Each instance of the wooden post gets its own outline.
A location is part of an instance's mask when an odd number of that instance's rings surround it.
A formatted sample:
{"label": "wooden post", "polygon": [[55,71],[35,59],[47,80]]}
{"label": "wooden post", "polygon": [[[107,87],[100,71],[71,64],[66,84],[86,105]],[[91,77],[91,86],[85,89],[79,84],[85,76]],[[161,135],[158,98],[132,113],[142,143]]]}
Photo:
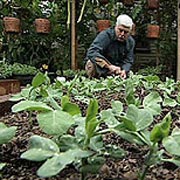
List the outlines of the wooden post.
{"label": "wooden post", "polygon": [[180,78],[180,0],[178,0],[178,44],[177,48],[178,46],[177,53],[178,53],[177,56],[178,57],[177,60],[177,78],[176,78],[179,82]]}
{"label": "wooden post", "polygon": [[77,49],[76,44],[77,46],[76,39],[76,0],[72,0],[71,13],[71,69],[73,70],[77,70],[77,61],[76,54],[77,56],[76,49]]}

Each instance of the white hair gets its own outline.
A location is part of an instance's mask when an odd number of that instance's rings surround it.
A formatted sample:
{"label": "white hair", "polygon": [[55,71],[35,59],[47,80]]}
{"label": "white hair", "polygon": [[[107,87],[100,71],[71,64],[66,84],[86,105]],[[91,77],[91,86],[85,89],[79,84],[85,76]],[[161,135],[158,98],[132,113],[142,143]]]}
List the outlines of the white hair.
{"label": "white hair", "polygon": [[131,31],[133,25],[133,21],[132,21],[131,17],[127,16],[129,15],[123,14],[121,16],[120,14],[117,18],[116,25],[123,25],[129,28],[130,28]]}

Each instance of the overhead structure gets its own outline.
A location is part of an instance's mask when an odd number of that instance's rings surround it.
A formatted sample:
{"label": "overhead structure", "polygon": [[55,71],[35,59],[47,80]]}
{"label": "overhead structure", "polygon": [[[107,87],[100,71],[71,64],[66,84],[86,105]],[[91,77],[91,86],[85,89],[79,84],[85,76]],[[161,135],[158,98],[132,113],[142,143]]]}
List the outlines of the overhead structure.
{"label": "overhead structure", "polygon": [[73,70],[77,70],[77,47],[76,32],[76,0],[72,0],[71,5],[71,69]]}

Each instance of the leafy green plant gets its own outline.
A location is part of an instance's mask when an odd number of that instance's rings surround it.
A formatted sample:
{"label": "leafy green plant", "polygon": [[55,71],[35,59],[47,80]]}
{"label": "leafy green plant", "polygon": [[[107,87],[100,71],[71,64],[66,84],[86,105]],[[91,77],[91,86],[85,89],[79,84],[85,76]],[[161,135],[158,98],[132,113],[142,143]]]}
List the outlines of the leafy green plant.
{"label": "leafy green plant", "polygon": [[[0,145],[7,143],[15,136],[16,131],[17,127],[13,126],[9,127],[7,127],[4,123],[0,122]],[[5,163],[0,163],[0,170],[7,164]]]}
{"label": "leafy green plant", "polygon": [[[108,126],[110,128],[102,131],[106,132],[111,131],[116,133],[124,139],[132,143],[135,143],[139,145],[144,145],[148,147],[149,151],[145,159],[145,161],[142,167],[142,171],[138,172],[139,180],[144,180],[150,166],[161,163],[167,161],[175,164],[179,166],[179,152],[177,153],[179,139],[179,131],[176,127],[173,131],[171,136],[169,136],[171,123],[172,122],[171,111],[163,118],[162,122],[155,124],[152,130],[149,130],[149,126],[153,123],[153,111],[148,110],[146,106],[144,109],[138,109],[135,105],[131,104],[129,105],[126,113],[123,112],[123,106],[121,102],[117,101],[112,101],[112,109],[104,110],[101,113],[101,118]],[[165,158],[164,155],[165,154],[164,150],[160,148],[160,145],[163,145],[168,152],[175,156],[171,159]]]}
{"label": "leafy green plant", "polygon": [[28,65],[26,64],[16,63],[10,64],[4,61],[3,61],[1,62],[0,63],[0,78],[8,78],[13,76],[14,75],[34,75],[39,72],[39,70],[33,66]]}
{"label": "leafy green plant", "polygon": [[[46,105],[39,102],[23,101],[13,106],[13,112],[18,112],[24,110],[28,110],[30,111],[35,110],[39,112],[37,116],[38,122],[43,131],[48,134],[54,136],[54,141],[49,139],[37,136],[30,137],[30,149],[21,155],[21,159],[22,158],[34,161],[47,161],[38,169],[37,174],[41,177],[49,177],[53,176],[57,174],[62,170],[69,164],[73,164],[82,174],[82,179],[84,180],[88,173],[96,173],[103,164],[105,160],[104,156],[108,154],[118,158],[122,157],[125,153],[122,149],[115,147],[111,147],[111,148],[104,146],[102,136],[98,131],[98,127],[101,122],[97,118],[98,109],[98,105],[96,100],[91,100],[87,112],[86,117],[81,117],[79,108],[74,104],[70,102],[68,97],[64,96],[61,101],[61,105],[62,109],[54,110]],[[75,126],[75,131],[74,135],[68,133],[68,129]],[[88,168],[93,165],[93,168],[90,169]]]}

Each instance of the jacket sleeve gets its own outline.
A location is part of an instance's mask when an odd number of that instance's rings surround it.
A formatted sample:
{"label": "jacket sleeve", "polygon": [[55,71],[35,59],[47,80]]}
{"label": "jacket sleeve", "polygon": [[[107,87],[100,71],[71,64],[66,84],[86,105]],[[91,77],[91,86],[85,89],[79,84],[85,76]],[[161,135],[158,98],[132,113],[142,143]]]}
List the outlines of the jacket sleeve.
{"label": "jacket sleeve", "polygon": [[127,72],[129,71],[131,67],[134,62],[134,51],[135,43],[134,39],[130,36],[128,43],[127,41],[127,45],[126,49],[127,47],[127,52],[126,57],[123,61],[122,69],[123,69]]}
{"label": "jacket sleeve", "polygon": [[86,59],[90,59],[93,63],[95,63],[101,67],[103,68],[106,64],[110,64],[108,60],[104,57],[103,53],[106,48],[110,43],[110,38],[107,32],[105,31],[101,31],[103,32],[99,33],[92,43],[89,49],[88,48]]}

